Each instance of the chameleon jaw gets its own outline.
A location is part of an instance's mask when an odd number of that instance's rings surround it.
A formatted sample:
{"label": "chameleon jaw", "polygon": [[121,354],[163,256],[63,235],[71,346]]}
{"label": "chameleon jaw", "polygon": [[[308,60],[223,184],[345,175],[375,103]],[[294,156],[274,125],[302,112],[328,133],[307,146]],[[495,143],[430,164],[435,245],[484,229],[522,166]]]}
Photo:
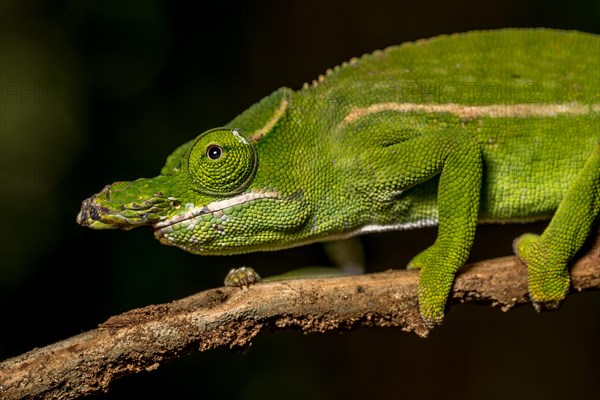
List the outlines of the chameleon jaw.
{"label": "chameleon jaw", "polygon": [[209,237],[216,233],[219,236],[225,234],[225,222],[228,218],[225,214],[225,210],[238,206],[242,206],[260,199],[275,199],[279,197],[279,193],[272,190],[254,190],[226,199],[217,201],[204,205],[195,207],[191,204],[186,205],[186,211],[180,214],[164,219],[153,224],[154,237],[163,244],[180,247],[185,250],[193,253],[197,253],[201,252],[199,245],[202,240],[198,240],[192,245],[187,245],[180,243],[174,236],[178,230],[192,229],[199,224],[208,224],[202,219],[208,215],[217,222],[211,222],[208,230],[212,233],[205,236]]}

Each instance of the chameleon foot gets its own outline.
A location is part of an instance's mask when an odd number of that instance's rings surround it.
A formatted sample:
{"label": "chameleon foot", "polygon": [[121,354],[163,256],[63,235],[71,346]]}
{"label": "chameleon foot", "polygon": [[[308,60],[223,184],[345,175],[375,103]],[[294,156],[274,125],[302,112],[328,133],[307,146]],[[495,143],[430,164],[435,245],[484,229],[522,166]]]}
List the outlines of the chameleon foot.
{"label": "chameleon foot", "polygon": [[556,260],[552,255],[552,251],[549,251],[543,244],[539,235],[533,234],[524,234],[513,241],[513,248],[516,255],[526,266],[528,270],[528,275],[529,295],[536,311],[551,310],[557,309],[569,291],[570,283],[570,278],[565,263]]}
{"label": "chameleon foot", "polygon": [[418,291],[419,307],[421,316],[426,326],[432,328],[442,324],[447,300],[454,280],[454,274],[443,268],[438,268],[441,264],[437,262],[438,258],[436,248],[429,248],[422,252],[412,259],[406,269],[420,269],[420,274]]}
{"label": "chameleon foot", "polygon": [[224,282],[225,286],[233,287],[246,288],[262,280],[257,272],[253,269],[249,267],[245,267],[235,268],[231,269],[225,278]]}

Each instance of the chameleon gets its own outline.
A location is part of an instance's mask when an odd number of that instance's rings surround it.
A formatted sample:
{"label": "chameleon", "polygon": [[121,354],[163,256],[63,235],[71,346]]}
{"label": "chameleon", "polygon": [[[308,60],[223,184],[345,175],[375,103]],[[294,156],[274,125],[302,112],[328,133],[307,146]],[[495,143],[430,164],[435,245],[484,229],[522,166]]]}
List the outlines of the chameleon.
{"label": "chameleon", "polygon": [[[342,63],[296,91],[286,88],[278,89],[220,127],[205,131],[171,152],[158,176],[114,183],[82,202],[77,222],[93,229],[129,229],[149,225],[158,241],[200,255],[225,255],[282,249],[317,242],[342,243],[364,233],[437,226],[436,242],[412,258],[406,268],[420,270],[418,288],[419,310],[423,320],[430,328],[442,322],[456,272],[468,259],[478,223],[506,223],[550,220],[542,234],[526,233],[513,241],[514,252],[527,268],[529,296],[537,311],[558,308],[570,289],[569,262],[584,243],[600,212],[600,36],[582,32],[527,28],[469,32],[440,36],[388,48]],[[340,245],[341,258],[349,259],[348,246]]]}

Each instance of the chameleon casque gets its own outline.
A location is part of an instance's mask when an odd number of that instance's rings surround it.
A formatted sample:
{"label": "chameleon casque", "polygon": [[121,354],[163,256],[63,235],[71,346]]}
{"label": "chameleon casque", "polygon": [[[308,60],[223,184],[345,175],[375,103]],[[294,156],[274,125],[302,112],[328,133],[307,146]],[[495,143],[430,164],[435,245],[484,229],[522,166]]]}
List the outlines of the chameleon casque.
{"label": "chameleon casque", "polygon": [[600,36],[591,34],[543,29],[504,29],[442,36],[377,51],[336,67],[298,91],[280,88],[223,126],[208,130],[174,150],[157,177],[113,184],[84,201],[76,221],[93,229],[151,227],[158,241],[197,254],[223,255],[281,249],[319,241],[335,241],[370,232],[438,226],[436,242],[411,260],[407,268],[420,268],[419,297],[421,317],[430,327],[441,322],[455,274],[468,258],[477,223],[518,222],[551,219],[542,235],[526,234],[515,240],[513,247],[528,269],[530,297],[538,310],[556,308],[569,291],[568,262],[584,243],[600,210]]}

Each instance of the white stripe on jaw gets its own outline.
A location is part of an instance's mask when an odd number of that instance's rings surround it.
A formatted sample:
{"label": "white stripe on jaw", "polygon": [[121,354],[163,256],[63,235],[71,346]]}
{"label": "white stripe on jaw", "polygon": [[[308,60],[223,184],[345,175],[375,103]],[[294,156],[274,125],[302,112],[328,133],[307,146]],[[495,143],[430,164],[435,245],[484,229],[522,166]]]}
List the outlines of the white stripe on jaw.
{"label": "white stripe on jaw", "polygon": [[471,119],[480,117],[503,118],[546,117],[552,117],[564,114],[569,115],[580,115],[600,112],[600,104],[582,104],[578,103],[552,104],[520,104],[471,106],[452,103],[442,104],[392,103],[394,102],[373,104],[367,107],[354,109],[344,118],[340,124],[340,128],[358,119],[368,115],[388,111],[393,111],[406,113],[411,112],[444,113],[451,113],[463,119]]}
{"label": "white stripe on jaw", "polygon": [[264,126],[256,131],[250,135],[250,139],[255,142],[261,140],[275,125],[284,113],[287,108],[289,104],[287,98],[283,98],[280,103],[278,108]]}
{"label": "white stripe on jaw", "polygon": [[188,211],[165,220],[158,222],[154,226],[157,230],[201,215],[211,213],[248,202],[253,200],[265,198],[278,198],[278,193],[274,191],[252,191],[254,192],[244,193],[231,198],[214,202],[204,206],[191,207]]}

